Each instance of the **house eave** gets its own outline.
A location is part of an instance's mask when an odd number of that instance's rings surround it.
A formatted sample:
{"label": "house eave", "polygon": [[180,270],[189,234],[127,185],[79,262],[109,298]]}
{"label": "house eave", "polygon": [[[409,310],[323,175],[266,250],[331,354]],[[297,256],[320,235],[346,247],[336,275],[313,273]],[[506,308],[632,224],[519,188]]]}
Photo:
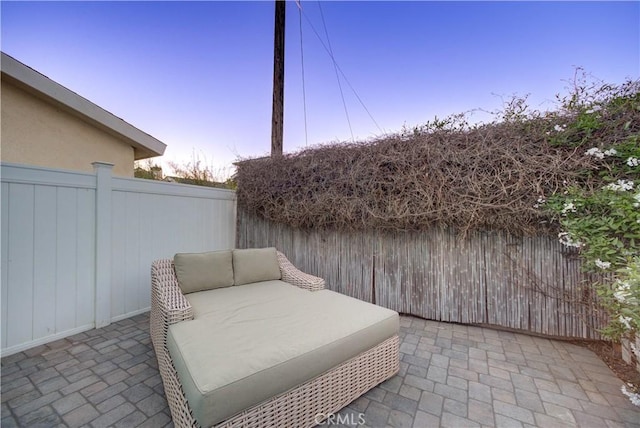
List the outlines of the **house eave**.
{"label": "house eave", "polygon": [[2,52],[0,64],[2,80],[10,83],[41,99],[46,101],[108,133],[132,146],[134,150],[134,158],[138,160],[163,155],[167,145],[74,92]]}

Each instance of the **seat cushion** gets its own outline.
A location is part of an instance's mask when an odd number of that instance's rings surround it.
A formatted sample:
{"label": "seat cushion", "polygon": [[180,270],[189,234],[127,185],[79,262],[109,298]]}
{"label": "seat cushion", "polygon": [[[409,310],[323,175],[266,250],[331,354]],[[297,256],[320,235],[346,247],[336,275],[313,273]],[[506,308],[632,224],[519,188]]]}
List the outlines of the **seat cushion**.
{"label": "seat cushion", "polygon": [[232,254],[231,250],[218,251],[199,253],[177,253],[174,257],[174,266],[179,285],[184,294],[213,289],[221,287],[228,287],[234,285]]}
{"label": "seat cushion", "polygon": [[277,256],[277,250],[273,247],[268,248],[234,249],[233,255],[234,281],[235,285],[242,285],[256,282],[281,279],[281,274]]}
{"label": "seat cushion", "polygon": [[399,318],[396,312],[327,290],[313,292],[300,289],[281,280],[258,283],[197,293],[187,296],[196,311],[196,319],[171,325],[168,332],[167,345],[194,416],[201,426],[214,425],[244,410],[308,381],[397,334],[399,329]]}

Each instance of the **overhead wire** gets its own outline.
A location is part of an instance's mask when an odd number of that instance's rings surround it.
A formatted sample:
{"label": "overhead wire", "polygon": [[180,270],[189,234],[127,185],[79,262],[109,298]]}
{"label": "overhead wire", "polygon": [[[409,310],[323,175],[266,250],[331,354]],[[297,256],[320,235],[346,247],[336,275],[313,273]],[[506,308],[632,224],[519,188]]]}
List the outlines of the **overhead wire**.
{"label": "overhead wire", "polygon": [[304,123],[305,141],[305,147],[308,146],[308,129],[307,116],[306,95],[305,78],[304,57],[303,40],[302,17],[302,8],[300,2],[300,0],[296,0],[296,4],[298,4],[299,16],[299,24],[300,46],[301,63],[302,81],[303,108]]}
{"label": "overhead wire", "polygon": [[305,18],[316,36],[325,50],[329,55],[335,66],[338,70],[351,90],[354,94],[356,98],[380,132],[383,134],[385,133],[379,125],[371,113],[362,100],[353,86],[348,79],[335,59],[332,53],[326,45],[308,17],[300,4],[299,0],[296,0],[296,3],[302,14]]}
{"label": "overhead wire", "polygon": [[[350,132],[352,141],[355,142],[355,140],[349,115],[347,106],[345,100],[340,78],[335,60],[333,63],[335,73],[344,109]],[[319,8],[325,33],[330,54],[332,58],[334,57],[332,48],[326,25],[322,8],[320,1],[317,2]]]}

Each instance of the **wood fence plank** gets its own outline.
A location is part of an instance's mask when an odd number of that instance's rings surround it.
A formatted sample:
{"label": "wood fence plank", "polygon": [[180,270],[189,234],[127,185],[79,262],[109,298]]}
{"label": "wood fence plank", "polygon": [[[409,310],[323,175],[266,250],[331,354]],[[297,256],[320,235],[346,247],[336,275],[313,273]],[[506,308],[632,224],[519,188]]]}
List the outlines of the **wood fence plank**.
{"label": "wood fence plank", "polygon": [[585,293],[584,284],[596,280],[582,273],[579,259],[551,236],[523,237],[492,231],[471,233],[462,240],[454,231],[437,228],[420,232],[342,232],[322,230],[300,230],[249,215],[238,209],[238,248],[273,246],[284,252],[300,269],[324,278],[329,289],[367,301],[371,301],[399,312],[434,320],[474,324],[489,324],[553,336],[599,338],[596,329],[603,326],[604,321],[596,316],[597,302],[595,293]]}

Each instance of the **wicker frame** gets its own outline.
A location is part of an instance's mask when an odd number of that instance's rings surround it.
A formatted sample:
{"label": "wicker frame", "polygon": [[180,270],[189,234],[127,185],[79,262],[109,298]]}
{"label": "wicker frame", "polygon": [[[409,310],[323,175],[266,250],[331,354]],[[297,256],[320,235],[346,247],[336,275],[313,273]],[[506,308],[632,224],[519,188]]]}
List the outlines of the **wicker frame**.
{"label": "wicker frame", "polygon": [[[316,425],[322,421],[323,416],[337,411],[373,387],[397,373],[399,369],[399,339],[397,335],[310,381],[235,415],[218,426],[231,427],[273,427],[278,426],[307,427]],[[151,269],[152,294],[150,323],[151,338],[157,357],[161,377],[175,427],[197,427],[166,346],[168,326],[181,321],[193,319],[193,310],[179,288],[172,259],[154,260]],[[324,280],[297,270],[281,252],[277,253],[283,280],[299,287],[313,291],[323,289],[325,285]]]}

